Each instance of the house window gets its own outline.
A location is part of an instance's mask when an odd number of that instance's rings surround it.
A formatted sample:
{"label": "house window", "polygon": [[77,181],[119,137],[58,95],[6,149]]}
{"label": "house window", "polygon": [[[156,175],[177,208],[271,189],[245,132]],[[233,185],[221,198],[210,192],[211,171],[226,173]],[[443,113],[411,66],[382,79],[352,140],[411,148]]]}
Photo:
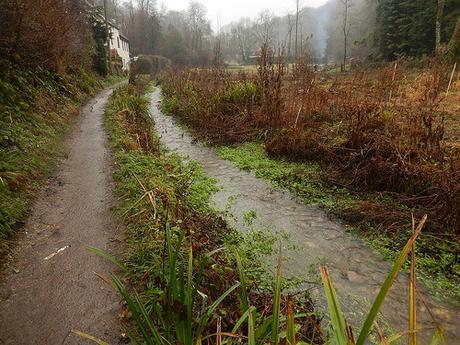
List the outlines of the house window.
{"label": "house window", "polygon": [[119,37],[117,37],[117,40],[118,48],[120,48],[120,44]]}

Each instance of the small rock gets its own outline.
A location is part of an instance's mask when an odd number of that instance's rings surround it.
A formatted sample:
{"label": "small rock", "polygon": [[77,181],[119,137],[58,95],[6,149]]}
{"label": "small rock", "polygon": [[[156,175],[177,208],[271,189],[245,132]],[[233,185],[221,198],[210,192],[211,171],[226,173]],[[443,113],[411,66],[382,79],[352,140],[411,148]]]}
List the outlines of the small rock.
{"label": "small rock", "polygon": [[348,280],[352,281],[356,281],[360,280],[360,277],[358,273],[354,271],[348,271],[346,272],[347,278]]}

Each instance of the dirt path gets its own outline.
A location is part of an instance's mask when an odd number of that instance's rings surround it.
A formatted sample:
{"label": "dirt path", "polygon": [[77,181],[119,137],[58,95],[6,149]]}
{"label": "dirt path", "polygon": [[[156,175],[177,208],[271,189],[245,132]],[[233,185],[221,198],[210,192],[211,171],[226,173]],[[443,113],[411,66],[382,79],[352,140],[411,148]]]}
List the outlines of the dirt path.
{"label": "dirt path", "polygon": [[[107,89],[95,97],[83,107],[79,120],[66,142],[69,154],[39,196],[13,254],[14,259],[6,270],[12,273],[5,278],[0,289],[0,344],[28,345],[37,344],[90,344],[71,333],[72,329],[82,330],[116,345],[120,327],[117,318],[119,300],[115,292],[94,273],[106,275],[113,270],[113,266],[104,260],[86,251],[86,246],[94,246],[107,250],[114,250],[121,228],[113,218],[111,210],[113,202],[110,158],[103,127],[103,110],[112,91]],[[66,248],[52,258],[48,256],[61,248]]]}

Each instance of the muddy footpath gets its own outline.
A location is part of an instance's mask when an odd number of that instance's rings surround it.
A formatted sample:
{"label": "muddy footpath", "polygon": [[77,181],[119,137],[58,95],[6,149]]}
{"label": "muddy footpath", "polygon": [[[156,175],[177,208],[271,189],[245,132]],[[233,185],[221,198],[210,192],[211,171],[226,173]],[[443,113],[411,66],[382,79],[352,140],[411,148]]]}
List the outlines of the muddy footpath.
{"label": "muddy footpath", "polygon": [[103,112],[113,88],[108,88],[86,103],[74,127],[65,140],[66,152],[65,157],[36,200],[30,217],[18,236],[18,240],[8,261],[0,282],[0,345],[89,344],[93,343],[78,336],[71,330],[82,331],[115,344],[119,344],[120,326],[117,316],[121,305],[117,294],[101,277],[107,277],[114,268],[110,263],[86,250],[86,246],[94,246],[110,252],[114,251],[121,239],[122,227],[114,218],[112,210],[115,201],[112,195],[113,186],[110,153],[103,125]]}

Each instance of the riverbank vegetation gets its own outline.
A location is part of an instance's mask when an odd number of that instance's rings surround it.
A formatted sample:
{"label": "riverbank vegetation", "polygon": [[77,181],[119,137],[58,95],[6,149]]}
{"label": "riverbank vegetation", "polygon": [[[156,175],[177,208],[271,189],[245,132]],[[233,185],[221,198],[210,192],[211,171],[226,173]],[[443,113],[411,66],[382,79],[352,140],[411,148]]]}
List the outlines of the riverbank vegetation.
{"label": "riverbank vegetation", "polygon": [[[277,57],[265,46],[256,73],[233,73],[222,68],[208,69],[170,69],[165,72],[163,80],[164,110],[176,115],[192,129],[196,135],[211,143],[219,145],[232,145],[252,141],[259,142],[269,157],[297,162],[316,162],[322,169],[311,179],[318,185],[330,187],[354,196],[333,209],[334,213],[367,236],[372,235],[374,245],[387,255],[402,247],[410,234],[410,215],[430,214],[430,220],[427,225],[427,235],[418,247],[424,271],[443,287],[456,294],[459,279],[460,179],[458,164],[459,155],[455,134],[445,127],[446,119],[455,118],[455,110],[450,101],[455,98],[457,85],[446,97],[452,68],[438,59],[432,59],[427,68],[415,71],[400,60],[378,69],[362,69],[344,74],[315,71],[306,54],[293,66],[286,65],[281,57]],[[288,168],[281,184],[290,184],[286,188],[299,194],[305,193],[304,173],[291,173]],[[247,157],[248,162],[255,158],[248,168],[264,176],[263,167],[257,166],[257,153],[251,150]],[[220,149],[227,157],[235,161],[240,159],[229,153],[232,149]]]}
{"label": "riverbank vegetation", "polygon": [[[179,155],[169,152],[160,145],[149,114],[147,101],[134,86],[125,85],[115,91],[106,112],[106,124],[113,147],[115,160],[115,175],[120,202],[117,212],[127,224],[125,253],[122,266],[128,278],[124,282],[115,277],[115,284],[127,303],[125,315],[130,315],[138,327],[139,335],[146,343],[166,343],[195,344],[214,339],[220,330],[230,330],[236,340],[246,335],[248,318],[258,343],[275,336],[285,341],[285,327],[294,327],[298,341],[320,344],[324,342],[324,335],[319,325],[320,320],[307,293],[298,291],[295,295],[281,294],[281,288],[294,288],[291,282],[281,277],[281,258],[274,278],[267,259],[280,242],[275,235],[255,230],[247,234],[241,234],[230,228],[210,204],[210,195],[217,190],[213,180],[203,174],[199,165],[192,162],[184,163]],[[138,292],[133,294],[129,292],[132,286]]]}
{"label": "riverbank vegetation", "polygon": [[[355,328],[356,339],[341,310],[339,298],[326,268],[321,267],[321,276],[328,309],[329,326],[319,325],[322,317],[315,311],[308,295],[289,285],[282,275],[283,262],[281,248],[277,249],[279,240],[275,235],[254,230],[246,234],[241,234],[230,228],[210,204],[210,195],[216,191],[214,181],[205,175],[193,161],[185,163],[180,156],[162,147],[149,114],[147,100],[132,84],[117,88],[112,96],[106,112],[106,123],[115,159],[115,175],[119,200],[117,212],[127,226],[125,253],[121,261],[94,248],[90,250],[116,263],[123,271],[123,280],[112,274],[112,282],[126,303],[121,314],[130,326],[129,339],[150,344],[220,344],[224,343],[271,344],[364,344],[369,337],[376,343],[387,344],[406,336],[416,342],[416,323],[415,256],[411,254],[411,321],[409,331],[387,336],[378,325],[378,312],[409,253],[414,253],[414,244],[426,222],[426,215],[417,226],[413,220],[412,234],[400,253],[369,311],[361,328]],[[444,344],[442,329],[434,319],[433,344]],[[265,265],[274,249],[278,252],[274,272]],[[80,336],[101,342],[77,330]]]}

